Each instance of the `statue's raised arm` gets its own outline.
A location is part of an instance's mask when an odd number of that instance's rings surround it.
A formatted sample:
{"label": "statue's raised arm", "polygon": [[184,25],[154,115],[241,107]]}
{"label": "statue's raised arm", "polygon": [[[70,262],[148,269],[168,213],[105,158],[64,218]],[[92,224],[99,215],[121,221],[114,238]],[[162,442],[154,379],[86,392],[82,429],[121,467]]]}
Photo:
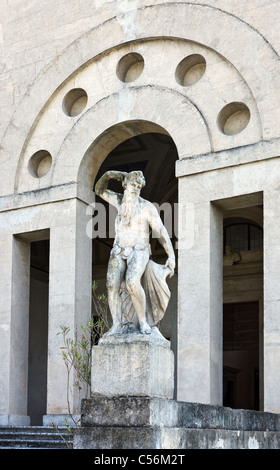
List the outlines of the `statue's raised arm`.
{"label": "statue's raised arm", "polygon": [[114,179],[123,183],[128,173],[112,170],[105,173],[98,181],[95,186],[95,193],[100,197],[117,208],[120,205],[123,195],[112,191],[108,189],[108,184],[110,179]]}

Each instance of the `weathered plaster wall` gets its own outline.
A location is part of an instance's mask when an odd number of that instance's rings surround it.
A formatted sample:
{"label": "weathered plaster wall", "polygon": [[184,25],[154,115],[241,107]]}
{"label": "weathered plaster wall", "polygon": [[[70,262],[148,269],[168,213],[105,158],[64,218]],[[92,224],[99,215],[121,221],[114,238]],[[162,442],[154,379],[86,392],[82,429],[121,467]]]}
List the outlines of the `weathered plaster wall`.
{"label": "weathered plaster wall", "polygon": [[[61,51],[82,34],[116,15],[121,15],[130,10],[147,5],[163,3],[158,0],[152,2],[148,0],[107,0],[63,1],[45,0],[38,2],[34,0],[27,2],[20,0],[13,1],[1,0],[0,4],[1,14],[1,33],[0,37],[2,58],[1,63],[1,135],[4,131],[14,110],[35,79],[42,71]],[[209,0],[202,3],[224,11],[245,22],[265,37],[273,48],[280,54],[280,44],[279,29],[280,15],[277,0],[269,1],[256,0],[252,3],[243,1],[239,2],[234,2],[222,0]],[[196,0],[192,0],[192,4],[201,4]],[[173,2],[169,0],[163,2],[167,4]],[[179,0],[175,3],[186,3]]]}
{"label": "weathered plaster wall", "polygon": [[[72,74],[97,55],[111,50],[110,58],[103,58],[103,66],[95,71],[99,76],[94,79],[96,98],[106,97],[120,90],[112,81],[112,72],[115,67],[119,52],[112,49],[121,44],[145,38],[176,37],[198,42],[226,58],[227,64],[236,68],[246,84],[254,102],[254,109],[251,115],[251,133],[245,137],[247,144],[258,139],[250,134],[258,128],[253,119],[260,119],[259,138],[272,139],[278,136],[278,110],[274,102],[279,90],[278,80],[279,70],[277,48],[280,42],[275,28],[271,28],[271,16],[276,24],[279,16],[275,2],[254,2],[254,9],[240,2],[234,7],[231,2],[211,2],[202,5],[197,2],[165,2],[164,4],[121,0],[117,2],[95,2],[96,10],[86,2],[53,4],[49,2],[31,3],[19,2],[11,6],[8,2],[3,2],[2,47],[2,79],[1,120],[3,140],[2,145],[2,170],[5,175],[1,194],[11,193],[18,160],[26,145],[27,136],[49,99],[53,96],[51,105],[60,86]],[[237,87],[239,81],[218,68],[219,64],[215,59],[211,71],[212,77],[216,79],[220,102],[211,101],[211,106],[207,105],[207,96],[211,99],[214,80],[206,85],[204,97],[205,116],[202,103],[197,105],[210,127],[222,104],[234,100],[232,90]],[[161,85],[176,90],[178,86],[170,76],[174,54],[165,49],[159,50],[153,54],[153,67],[140,77],[140,86],[146,77],[149,84],[155,72],[162,77]],[[214,150],[241,145],[238,137],[237,142],[227,139],[230,144],[214,146]],[[58,117],[55,111],[49,131],[53,141],[52,126],[56,126]],[[188,149],[188,155],[196,154],[195,139]],[[224,93],[231,82],[231,91],[227,97]],[[168,61],[166,66],[160,61],[163,57]],[[125,46],[119,54],[126,53]],[[162,64],[164,72],[159,69]],[[266,38],[268,33],[271,42]]]}

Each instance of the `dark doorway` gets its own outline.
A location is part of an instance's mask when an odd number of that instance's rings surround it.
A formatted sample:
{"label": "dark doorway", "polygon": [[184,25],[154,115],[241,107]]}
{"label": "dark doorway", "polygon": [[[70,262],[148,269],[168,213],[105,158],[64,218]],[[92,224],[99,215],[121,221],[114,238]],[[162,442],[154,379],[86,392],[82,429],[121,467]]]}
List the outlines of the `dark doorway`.
{"label": "dark doorway", "polygon": [[242,408],[259,410],[259,301],[248,302],[224,304],[223,315],[223,343],[224,367],[223,388],[224,406],[228,406],[232,408]]}
{"label": "dark doorway", "polygon": [[47,392],[47,362],[48,340],[48,307],[49,285],[49,240],[42,240],[31,243],[30,256],[30,297],[29,320],[29,351],[28,374],[28,414],[31,420],[31,425],[36,426],[42,425],[43,416],[46,414]]}

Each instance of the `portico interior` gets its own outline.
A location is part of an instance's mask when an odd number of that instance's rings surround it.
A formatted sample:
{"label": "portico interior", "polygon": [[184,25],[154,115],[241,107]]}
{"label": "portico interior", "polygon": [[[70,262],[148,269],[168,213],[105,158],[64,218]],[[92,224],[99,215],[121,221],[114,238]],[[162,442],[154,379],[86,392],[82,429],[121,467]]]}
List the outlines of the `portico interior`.
{"label": "portico interior", "polygon": [[263,227],[263,205],[247,208],[224,211],[224,248],[231,246],[231,254],[224,253],[223,300],[224,305],[223,312],[223,405],[235,408],[262,410],[263,406]]}

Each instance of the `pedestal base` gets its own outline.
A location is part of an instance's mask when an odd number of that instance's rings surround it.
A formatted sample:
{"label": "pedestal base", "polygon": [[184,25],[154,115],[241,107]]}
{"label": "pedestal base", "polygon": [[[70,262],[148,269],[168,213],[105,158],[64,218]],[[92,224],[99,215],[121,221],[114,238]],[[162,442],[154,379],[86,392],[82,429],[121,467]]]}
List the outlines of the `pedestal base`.
{"label": "pedestal base", "polygon": [[91,397],[100,396],[110,397],[125,396],[142,396],[168,398],[173,398],[174,384],[174,355],[170,348],[170,342],[165,339],[159,332],[157,328],[153,328],[150,335],[137,334],[131,335],[108,336],[102,339],[98,346],[94,346],[92,352],[92,366]]}
{"label": "pedestal base", "polygon": [[235,410],[219,406],[179,402],[173,400],[153,398],[129,397],[109,398],[102,397],[83,400],[82,404],[81,427],[74,430],[74,449],[235,449],[280,449],[280,415],[247,410]]}

